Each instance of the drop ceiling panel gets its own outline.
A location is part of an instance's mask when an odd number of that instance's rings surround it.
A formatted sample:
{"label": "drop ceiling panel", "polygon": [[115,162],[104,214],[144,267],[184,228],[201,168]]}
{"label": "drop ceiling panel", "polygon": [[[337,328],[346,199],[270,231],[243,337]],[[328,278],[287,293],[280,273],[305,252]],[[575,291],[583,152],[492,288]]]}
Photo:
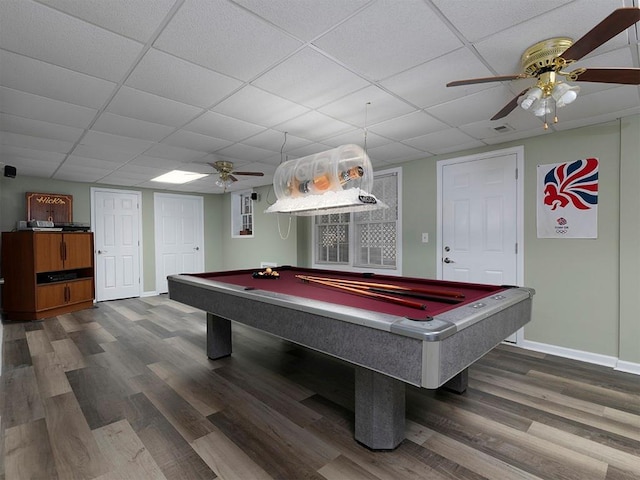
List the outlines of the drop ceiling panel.
{"label": "drop ceiling panel", "polygon": [[380,80],[425,62],[460,47],[462,44],[423,0],[406,0],[401,2],[377,2],[347,20],[325,35],[314,41],[316,45],[344,63],[352,66],[360,73],[373,80]]}
{"label": "drop ceiling panel", "polygon": [[308,41],[349,16],[371,0],[350,0],[346,2],[342,0],[325,0],[321,1],[311,0],[300,0],[293,2],[286,0],[271,0],[267,2],[263,0],[236,0],[237,3],[252,11],[274,24],[297,37]]}
{"label": "drop ceiling panel", "polygon": [[242,170],[246,170],[245,165],[249,162],[258,162],[265,158],[271,157],[274,153],[271,151],[242,144],[236,144],[220,150],[213,157],[220,157],[220,159],[228,159],[237,164],[236,167],[242,166]]}
{"label": "drop ceiling panel", "polygon": [[221,114],[209,111],[199,117],[185,126],[185,129],[191,131],[205,135],[209,135],[218,138],[230,141],[238,141],[256,134],[264,130],[264,127]]}
{"label": "drop ceiling panel", "polygon": [[176,127],[184,124],[197,115],[202,112],[202,109],[171,100],[162,97],[126,87],[122,87],[108,106],[106,110],[115,114],[133,118],[153,123]]}
{"label": "drop ceiling panel", "polygon": [[[301,42],[292,38],[276,28],[243,9],[229,2],[221,0],[192,0],[184,3],[171,22],[160,35],[154,44],[157,48],[229,76],[246,81],[292,53],[301,46]],[[242,58],[243,62],[238,62],[238,58]]]}
{"label": "drop ceiling panel", "polygon": [[18,175],[38,177],[48,177],[52,175],[59,166],[59,162],[56,162],[48,160],[29,158],[11,159],[11,163],[19,163]]}
{"label": "drop ceiling panel", "polygon": [[206,153],[210,153],[231,145],[233,142],[210,136],[183,130],[181,130],[174,133],[163,140],[163,143],[173,146],[186,148],[200,151]]}
{"label": "drop ceiling panel", "polygon": [[97,109],[103,106],[115,88],[115,83],[80,73],[58,66],[2,50],[0,50],[0,85],[60,101]]}
{"label": "drop ceiling panel", "polygon": [[493,74],[469,49],[462,48],[432,60],[401,73],[381,82],[382,86],[412,103],[419,108],[429,107],[474,93],[491,87],[491,84],[481,84],[453,87],[447,87],[446,84],[450,81],[461,79],[492,76]]}
{"label": "drop ceiling panel", "polygon": [[319,111],[333,118],[337,118],[363,128],[367,125],[373,124],[414,111],[415,107],[407,103],[388,93],[379,87],[375,86],[370,86],[339,99],[319,109]]}
{"label": "drop ceiling panel", "polygon": [[142,44],[65,14],[49,7],[30,1],[1,1],[0,6],[0,47],[21,54],[80,72],[113,81],[120,80],[142,49]]}
{"label": "drop ceiling panel", "polygon": [[324,105],[333,100],[368,85],[368,82],[311,48],[305,48],[272,69],[253,82],[253,84],[265,90],[309,107],[314,108]]}
{"label": "drop ceiling panel", "polygon": [[430,152],[435,154],[440,153],[444,149],[450,148],[462,144],[468,144],[475,147],[484,145],[483,143],[462,132],[457,129],[449,129],[408,139],[402,142],[420,150]]}
{"label": "drop ceiling panel", "polygon": [[424,112],[417,111],[407,115],[373,125],[368,129],[371,131],[382,136],[397,140],[403,140],[421,135],[446,129],[447,125],[436,119]]}
{"label": "drop ceiling panel", "polygon": [[42,96],[35,95],[4,87],[0,87],[0,110],[5,113],[52,123],[57,123],[73,127],[83,128],[88,126],[96,115],[96,110],[50,99]]}
{"label": "drop ceiling panel", "polygon": [[477,2],[469,2],[463,6],[458,2],[453,2],[449,0],[432,0],[435,5],[448,19],[459,32],[469,41],[473,42],[528,20],[546,12],[551,11],[564,3],[568,3],[572,0],[538,0],[531,2],[518,2],[517,8],[501,8],[504,4],[499,1],[493,0]]}
{"label": "drop ceiling panel", "polygon": [[391,165],[395,163],[405,161],[402,159],[409,158],[413,160],[422,158],[426,158],[430,155],[422,151],[401,143],[393,143],[374,148],[368,150],[368,153],[373,166],[376,167],[381,168],[387,165]]}
{"label": "drop ceiling panel", "polygon": [[65,159],[66,155],[61,153],[17,147],[4,144],[1,148],[3,161],[9,163],[19,159],[30,159],[45,162],[55,163],[57,165]]}
{"label": "drop ceiling panel", "polygon": [[[468,96],[426,109],[428,113],[452,126],[459,126],[465,124],[490,118],[512,100],[514,96],[512,92],[506,87],[499,84],[494,84],[492,88],[475,93]],[[473,104],[473,109],[468,108],[470,104]]]}
{"label": "drop ceiling panel", "polygon": [[252,86],[245,86],[245,87],[217,105],[212,110],[219,113],[252,123],[267,127],[271,127],[310,111],[305,107],[288,100]]}
{"label": "drop ceiling panel", "polygon": [[75,143],[85,131],[77,128],[35,120],[25,118],[6,114],[0,114],[0,130],[20,134],[59,140]]}
{"label": "drop ceiling panel", "polygon": [[145,43],[148,39],[159,26],[176,0],[155,0],[151,2],[147,0],[127,0],[118,3],[118,8],[114,8],[113,2],[101,0],[37,0],[55,8],[117,33],[140,41]]}
{"label": "drop ceiling panel", "polygon": [[[157,157],[146,155],[140,155],[131,161],[128,165],[138,165],[153,168],[164,169],[162,170],[169,171],[175,169],[185,169],[185,166],[180,164],[176,160]],[[177,168],[179,164],[181,168]]]}
{"label": "drop ceiling panel", "polygon": [[301,116],[283,123],[277,127],[294,135],[309,139],[317,138],[320,139],[326,138],[352,130],[353,126],[348,124],[331,118],[316,111],[312,111]]}
{"label": "drop ceiling panel", "polygon": [[221,100],[240,87],[242,82],[199,66],[155,49],[150,49],[145,55],[126,81],[126,85],[151,93],[187,104],[205,108],[209,107]]}
{"label": "drop ceiling panel", "polygon": [[325,139],[323,142],[335,148],[342,145],[349,144],[355,144],[363,147],[372,148],[384,145],[393,142],[393,140],[376,134],[370,131],[366,131],[366,145],[365,142],[365,134],[364,129],[355,129],[349,132]]}
{"label": "drop ceiling panel", "polygon": [[157,157],[172,160],[176,162],[188,162],[203,158],[205,155],[203,152],[195,150],[171,146],[163,143],[158,143],[145,152],[145,155],[153,157]]}
{"label": "drop ceiling panel", "polygon": [[284,133],[276,130],[267,129],[243,141],[245,144],[259,148],[263,148],[277,152],[284,150],[285,153],[290,150],[295,148],[299,148],[303,146],[309,145],[311,141],[289,134],[286,135],[286,140]]}
{"label": "drop ceiling panel", "polygon": [[159,141],[167,136],[175,130],[175,128],[164,125],[144,121],[107,112],[103,112],[98,118],[91,128],[94,130],[117,135],[155,141]]}
{"label": "drop ceiling panel", "polygon": [[0,143],[5,149],[4,145],[28,149],[41,150],[47,152],[68,153],[73,146],[73,143],[65,141],[51,139],[7,132],[0,132]]}

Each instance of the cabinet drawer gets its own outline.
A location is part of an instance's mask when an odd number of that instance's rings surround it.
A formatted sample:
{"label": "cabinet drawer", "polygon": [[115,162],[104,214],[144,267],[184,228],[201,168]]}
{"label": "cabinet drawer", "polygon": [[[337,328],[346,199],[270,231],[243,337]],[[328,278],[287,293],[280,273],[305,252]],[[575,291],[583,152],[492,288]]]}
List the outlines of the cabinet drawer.
{"label": "cabinet drawer", "polygon": [[93,288],[93,280],[90,278],[64,283],[59,283],[37,286],[37,293],[36,310],[44,310],[61,306],[71,304],[92,300],[94,295]]}

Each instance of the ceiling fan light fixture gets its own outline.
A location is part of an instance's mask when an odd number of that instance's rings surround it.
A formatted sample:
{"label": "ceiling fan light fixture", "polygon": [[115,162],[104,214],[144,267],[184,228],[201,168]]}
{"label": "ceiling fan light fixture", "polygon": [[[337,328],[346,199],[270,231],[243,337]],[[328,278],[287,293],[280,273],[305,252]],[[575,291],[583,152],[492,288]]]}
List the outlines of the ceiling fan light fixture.
{"label": "ceiling fan light fixture", "polygon": [[543,92],[539,87],[535,86],[529,89],[520,105],[524,110],[530,109],[535,102],[541,99]]}
{"label": "ceiling fan light fixture", "polygon": [[564,83],[559,83],[555,85],[551,94],[556,103],[556,108],[561,108],[575,101],[580,90],[580,86],[572,86],[568,84]]}
{"label": "ceiling fan light fixture", "polygon": [[533,114],[536,116],[541,117],[551,113],[551,109],[550,107],[548,98],[542,98],[536,101],[532,107]]}
{"label": "ceiling fan light fixture", "polygon": [[215,185],[221,188],[227,189],[226,188],[232,185],[233,181],[229,178],[224,178],[224,179],[221,177],[216,180]]}

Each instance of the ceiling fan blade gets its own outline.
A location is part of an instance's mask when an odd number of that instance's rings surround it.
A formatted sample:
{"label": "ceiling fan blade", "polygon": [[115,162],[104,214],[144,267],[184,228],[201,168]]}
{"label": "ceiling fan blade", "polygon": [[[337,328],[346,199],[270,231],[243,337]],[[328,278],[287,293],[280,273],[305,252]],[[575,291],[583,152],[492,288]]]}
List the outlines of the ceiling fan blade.
{"label": "ceiling fan blade", "polygon": [[228,179],[229,179],[233,182],[235,182],[239,180],[234,176],[232,174],[228,174]]}
{"label": "ceiling fan blade", "polygon": [[214,163],[207,162],[207,164],[213,168],[217,171],[221,171],[220,167]]}
{"label": "ceiling fan blade", "polygon": [[520,93],[515,97],[497,113],[490,120],[497,120],[502,118],[506,116],[514,110],[518,105],[518,101],[519,97],[526,93],[529,89],[527,88]]}
{"label": "ceiling fan blade", "polygon": [[634,85],[640,85],[640,68],[591,68],[578,75],[577,81],[605,83],[612,83]]}
{"label": "ceiling fan blade", "polygon": [[640,8],[634,7],[618,8],[614,11],[591,30],[578,40],[560,56],[566,60],[578,60],[597,48],[629,27],[640,20]]}
{"label": "ceiling fan blade", "polygon": [[518,79],[529,78],[529,76],[525,74],[517,74],[515,75],[499,76],[479,78],[460,80],[447,83],[447,87],[467,85],[474,84],[494,82],[504,81],[508,81]]}
{"label": "ceiling fan blade", "polygon": [[246,172],[234,171],[233,173],[237,175],[241,175],[258,176],[264,176],[264,173],[260,172]]}

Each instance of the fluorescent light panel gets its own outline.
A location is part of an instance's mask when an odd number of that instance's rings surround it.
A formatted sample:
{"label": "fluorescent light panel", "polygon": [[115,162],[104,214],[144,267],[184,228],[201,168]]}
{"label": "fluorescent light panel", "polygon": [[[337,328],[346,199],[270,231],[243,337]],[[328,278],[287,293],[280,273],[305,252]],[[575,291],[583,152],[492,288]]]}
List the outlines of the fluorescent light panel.
{"label": "fluorescent light panel", "polygon": [[182,184],[186,183],[208,176],[208,174],[177,170],[172,171],[152,179],[150,181],[165,183],[178,184]]}

